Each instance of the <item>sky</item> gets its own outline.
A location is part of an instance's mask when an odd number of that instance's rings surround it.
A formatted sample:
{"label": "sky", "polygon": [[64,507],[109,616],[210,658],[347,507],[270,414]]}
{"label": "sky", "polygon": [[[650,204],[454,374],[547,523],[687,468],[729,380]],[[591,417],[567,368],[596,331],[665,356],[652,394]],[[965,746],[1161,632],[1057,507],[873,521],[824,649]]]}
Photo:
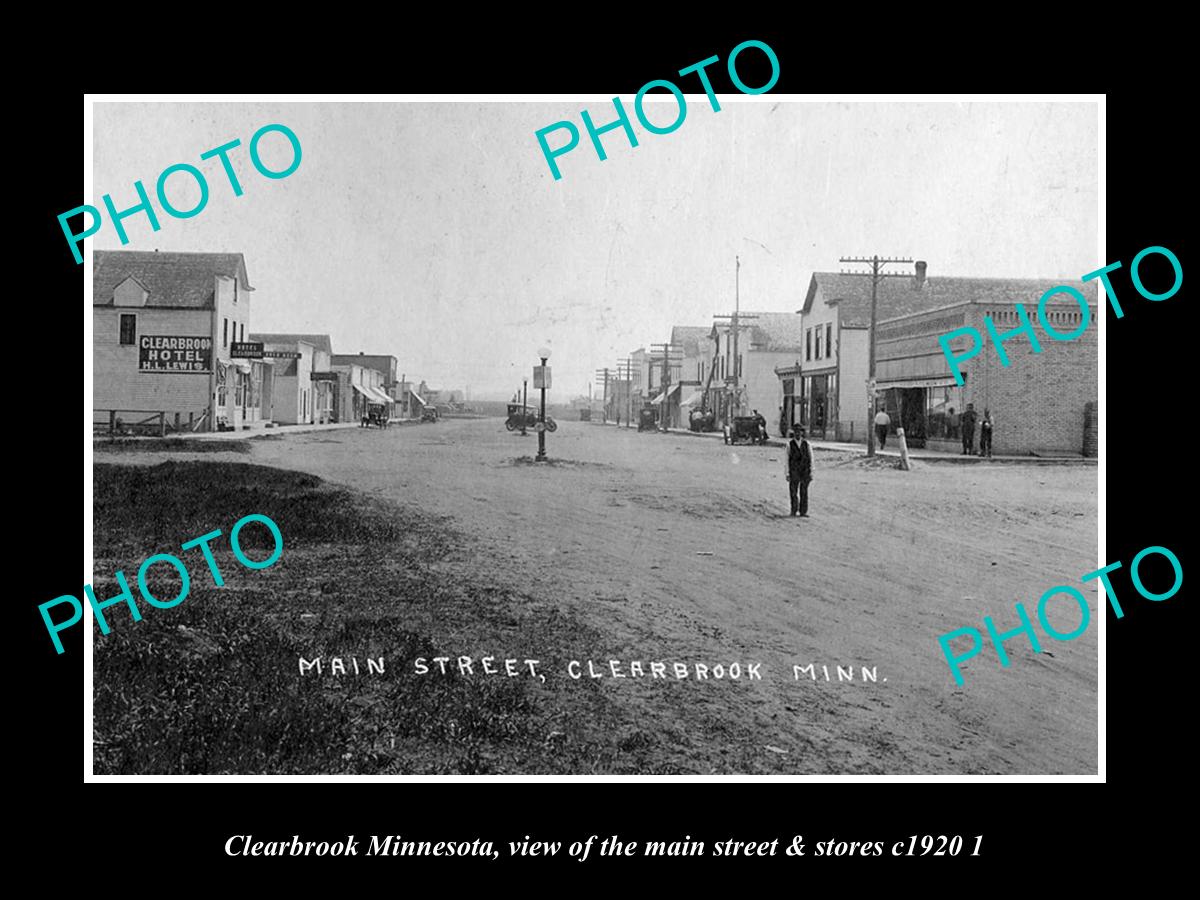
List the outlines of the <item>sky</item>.
{"label": "sky", "polygon": [[[608,159],[598,159],[579,115],[586,108],[598,127],[616,118],[610,98],[549,102],[95,103],[92,206],[108,192],[118,211],[136,204],[135,180],[152,196],[160,171],[187,162],[204,172],[211,192],[206,208],[190,219],[172,219],[155,204],[162,229],[153,232],[144,214],[125,219],[129,250],[242,252],[252,287],[251,326],[253,331],[328,333],[336,352],[395,354],[400,372],[437,388],[466,389],[474,399],[508,398],[537,363],[538,348],[549,347],[554,402],[585,394],[596,372],[637,349],[668,340],[672,325],[706,325],[735,307],[735,256],[740,257],[740,309],[794,313],[803,303],[811,271],[838,271],[840,257],[878,254],[927,260],[928,275],[1075,278],[1106,263],[1097,257],[1098,114],[1094,103],[811,103],[764,95],[752,99],[720,95],[720,112],[702,95],[687,95],[687,115],[677,131],[658,136],[641,127],[624,97],[639,143],[632,148],[621,128],[602,135]],[[260,176],[248,156],[250,137],[272,122],[291,127],[302,145],[301,166],[285,179]],[[535,137],[535,131],[567,119],[582,133],[578,147],[557,159],[563,178],[555,181]],[[245,193],[235,198],[218,160],[199,155],[237,137],[243,144],[229,155]],[[292,158],[286,137],[266,135],[259,148],[266,166],[283,170]],[[167,182],[167,197],[180,209],[193,207],[200,193],[187,174]],[[665,126],[678,112],[673,98],[645,106],[651,121]],[[108,220],[90,244],[97,249],[123,249]],[[567,137],[561,130],[547,138],[555,148]]]}

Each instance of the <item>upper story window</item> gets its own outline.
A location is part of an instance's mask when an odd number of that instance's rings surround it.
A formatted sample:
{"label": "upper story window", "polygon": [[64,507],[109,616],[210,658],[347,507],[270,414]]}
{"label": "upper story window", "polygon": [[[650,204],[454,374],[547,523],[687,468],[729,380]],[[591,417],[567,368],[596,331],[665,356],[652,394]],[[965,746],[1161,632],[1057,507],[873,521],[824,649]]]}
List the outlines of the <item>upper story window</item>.
{"label": "upper story window", "polygon": [[121,345],[133,345],[136,341],[136,314],[121,314],[119,326],[120,334],[119,341]]}
{"label": "upper story window", "polygon": [[830,322],[826,326],[826,335],[825,339],[826,353],[827,356],[832,356],[832,326]]}
{"label": "upper story window", "polygon": [[815,358],[819,360],[822,358],[822,329],[818,326],[816,330],[815,351]]}
{"label": "upper story window", "polygon": [[239,295],[239,285],[238,278],[235,276],[233,280],[233,300],[234,304],[237,304]]}
{"label": "upper story window", "polygon": [[227,348],[229,339],[229,321],[226,317],[223,321],[223,341],[222,346]]}
{"label": "upper story window", "polygon": [[812,358],[812,328],[808,328],[806,331],[806,346],[805,357],[806,361],[810,361]]}

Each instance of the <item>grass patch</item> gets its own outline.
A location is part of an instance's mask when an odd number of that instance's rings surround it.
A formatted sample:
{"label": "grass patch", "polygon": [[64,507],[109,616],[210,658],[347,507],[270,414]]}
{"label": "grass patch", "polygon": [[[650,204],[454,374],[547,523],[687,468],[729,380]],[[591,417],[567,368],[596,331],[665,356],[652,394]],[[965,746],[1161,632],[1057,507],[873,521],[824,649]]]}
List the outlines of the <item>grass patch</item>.
{"label": "grass patch", "polygon": [[[151,467],[97,464],[94,475],[96,575],[123,570],[132,582],[142,559],[157,551],[182,555],[192,577],[190,595],[179,606],[164,610],[141,603],[144,619],[134,623],[119,606],[110,608],[111,634],[94,633],[94,759],[99,774],[207,774],[603,772],[664,771],[657,738],[638,731],[591,683],[542,684],[530,677],[415,675],[411,660],[473,649],[540,648],[600,645],[597,638],[559,611],[479,581],[442,575],[446,563],[472,559],[472,547],[442,519],[330,486],[314,476],[255,465],[174,461]],[[286,542],[282,558],[268,570],[250,571],[236,563],[226,538],[235,520],[252,512],[267,515],[278,524]],[[298,659],[385,656],[384,676],[299,676]],[[214,587],[199,551],[180,551],[179,544],[218,528],[224,533],[212,546],[226,586]],[[148,587],[156,597],[174,598],[180,586],[169,566],[153,568]],[[263,558],[272,546],[267,530],[254,526],[240,533],[249,556]],[[119,592],[114,578],[93,582],[102,600]]]}

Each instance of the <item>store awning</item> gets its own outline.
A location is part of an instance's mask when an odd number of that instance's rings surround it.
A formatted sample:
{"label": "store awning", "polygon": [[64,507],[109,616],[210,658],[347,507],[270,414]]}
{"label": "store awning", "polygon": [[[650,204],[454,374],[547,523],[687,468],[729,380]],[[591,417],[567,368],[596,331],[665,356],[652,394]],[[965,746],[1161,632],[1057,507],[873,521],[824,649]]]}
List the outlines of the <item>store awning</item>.
{"label": "store awning", "polygon": [[251,364],[249,360],[240,358],[236,358],[230,360],[227,364],[248,373],[252,370]]}
{"label": "store awning", "polygon": [[427,405],[425,400],[423,400],[414,390],[413,392],[410,388],[409,393],[412,399],[421,404],[422,406]]}
{"label": "store awning", "polygon": [[953,376],[948,375],[940,377],[899,381],[876,381],[876,390],[883,390],[891,388],[915,388],[948,387],[956,386],[956,382]]}
{"label": "store awning", "polygon": [[373,387],[368,387],[368,390],[374,398],[374,402],[380,403],[384,405],[391,405],[393,402],[392,398],[380,389]]}
{"label": "store awning", "polygon": [[679,384],[675,384],[664,392],[661,392],[649,401],[652,404],[659,404],[672,396],[678,392],[681,386]]}
{"label": "store awning", "polygon": [[696,406],[703,402],[704,395],[704,391],[700,390],[696,390],[680,402],[681,407]]}
{"label": "store awning", "polygon": [[374,402],[376,402],[371,393],[363,386],[357,383],[352,383],[352,388],[359,394],[368,400]]}

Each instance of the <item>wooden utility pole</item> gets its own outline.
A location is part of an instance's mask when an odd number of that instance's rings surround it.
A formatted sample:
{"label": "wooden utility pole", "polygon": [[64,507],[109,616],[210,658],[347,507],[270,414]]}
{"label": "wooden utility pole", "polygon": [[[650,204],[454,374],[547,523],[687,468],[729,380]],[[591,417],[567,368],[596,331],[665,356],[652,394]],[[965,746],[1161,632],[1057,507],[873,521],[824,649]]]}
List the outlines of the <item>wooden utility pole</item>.
{"label": "wooden utility pole", "polygon": [[660,381],[661,395],[659,419],[659,431],[667,431],[667,414],[668,410],[666,394],[672,381],[670,369],[681,369],[682,357],[682,348],[668,343],[666,344],[651,344],[651,361],[662,363],[662,372]]}
{"label": "wooden utility pole", "polygon": [[869,335],[868,384],[867,382],[868,410],[867,423],[868,457],[875,456],[875,435],[874,424],[876,393],[875,385],[876,361],[877,292],[879,284],[883,278],[912,277],[904,273],[886,273],[881,270],[884,265],[895,263],[912,263],[913,259],[903,258],[883,258],[874,256],[869,258],[863,257],[841,258],[839,262],[869,264],[872,270],[866,272],[842,270],[841,274],[866,277],[871,277],[871,305]]}
{"label": "wooden utility pole", "polygon": [[[720,315],[713,315],[716,320],[726,319],[730,320],[730,327],[732,334],[732,371],[733,396],[740,407],[740,395],[739,336],[743,321],[759,318],[753,315],[744,315],[740,313],[740,258],[735,255],[735,310],[732,314]],[[728,385],[731,379],[727,373],[725,380]]]}
{"label": "wooden utility pole", "polygon": [[602,421],[606,423],[607,419],[608,386],[610,369],[607,367],[601,370],[596,370],[596,375],[597,379],[602,379],[603,383],[602,418]]}
{"label": "wooden utility pole", "polygon": [[632,414],[632,390],[634,366],[634,362],[630,356],[624,359],[617,361],[617,368],[618,378],[624,380],[626,387],[627,409],[627,415],[626,426],[630,428],[630,421]]}

